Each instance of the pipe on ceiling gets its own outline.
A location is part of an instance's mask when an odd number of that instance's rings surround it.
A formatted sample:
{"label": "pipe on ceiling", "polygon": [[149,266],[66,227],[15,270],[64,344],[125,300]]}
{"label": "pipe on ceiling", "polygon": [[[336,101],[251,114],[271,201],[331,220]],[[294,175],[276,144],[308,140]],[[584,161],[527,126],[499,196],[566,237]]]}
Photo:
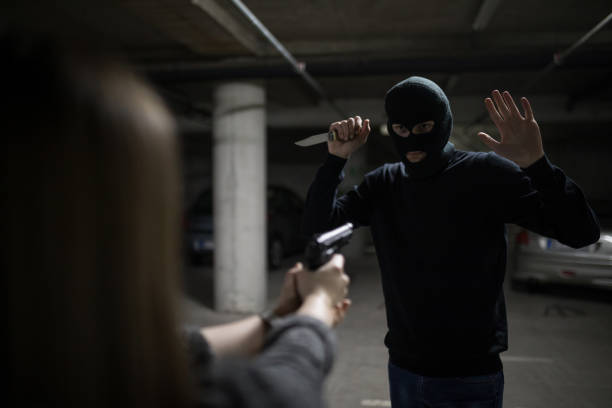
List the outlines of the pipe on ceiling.
{"label": "pipe on ceiling", "polygon": [[[560,52],[553,54],[552,60],[543,68],[530,80],[520,87],[520,91],[524,93],[528,91],[541,82],[544,77],[545,77],[555,69],[562,66],[568,66],[567,58],[575,52],[579,48],[585,44],[588,40],[612,20],[612,13],[610,13],[590,30],[568,48]],[[478,117],[467,126],[469,127],[482,123],[489,115],[485,112]]]}
{"label": "pipe on ceiling", "polygon": [[556,68],[565,64],[568,57],[576,51],[580,47],[585,44],[588,40],[612,20],[612,12],[606,16],[606,17],[568,48],[560,52],[553,54],[552,59],[546,67],[545,67],[521,88],[524,93],[540,82],[542,79]]}
{"label": "pipe on ceiling", "polygon": [[344,111],[334,103],[320,85],[306,70],[305,64],[298,62],[291,54],[246,6],[239,0],[230,0],[240,11],[273,46],[293,68],[294,72],[301,76],[310,87],[336,112],[343,118],[347,117]]}

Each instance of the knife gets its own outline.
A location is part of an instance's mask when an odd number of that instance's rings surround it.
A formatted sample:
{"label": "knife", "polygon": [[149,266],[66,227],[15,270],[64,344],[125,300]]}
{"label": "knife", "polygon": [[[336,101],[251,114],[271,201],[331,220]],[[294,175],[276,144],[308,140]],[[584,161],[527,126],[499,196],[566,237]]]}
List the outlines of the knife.
{"label": "knife", "polygon": [[337,134],[335,130],[324,133],[316,134],[295,142],[295,144],[299,146],[306,147],[325,142],[337,140]]}

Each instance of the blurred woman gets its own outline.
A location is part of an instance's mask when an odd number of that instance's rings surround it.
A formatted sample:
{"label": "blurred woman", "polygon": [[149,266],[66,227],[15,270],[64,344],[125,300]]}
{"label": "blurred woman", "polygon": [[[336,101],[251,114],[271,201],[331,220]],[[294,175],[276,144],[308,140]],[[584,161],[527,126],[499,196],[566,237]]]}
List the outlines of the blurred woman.
{"label": "blurred woman", "polygon": [[[8,330],[9,399],[22,406],[190,406],[199,405],[288,406],[300,403],[319,405],[321,398],[321,385],[331,363],[333,339],[328,328],[341,319],[350,303],[344,298],[348,281],[343,271],[343,258],[336,258],[316,273],[307,273],[299,264],[288,274],[276,312],[288,316],[268,326],[256,315],[227,326],[190,331],[181,339],[177,311],[179,291],[180,174],[174,122],[158,96],[132,73],[114,62],[36,39],[4,37],[0,49],[5,69],[1,88],[6,107],[2,110],[1,210],[3,243],[0,257],[8,291],[5,312]],[[217,364],[215,355],[257,354],[256,359]],[[185,346],[191,346],[191,356],[185,354]]]}

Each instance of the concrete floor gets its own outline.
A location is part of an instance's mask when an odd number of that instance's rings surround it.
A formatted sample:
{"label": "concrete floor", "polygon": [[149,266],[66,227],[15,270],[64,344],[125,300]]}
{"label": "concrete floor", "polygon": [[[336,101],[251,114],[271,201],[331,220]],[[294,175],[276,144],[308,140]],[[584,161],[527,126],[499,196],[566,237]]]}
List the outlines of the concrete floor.
{"label": "concrete floor", "polygon": [[[502,355],[505,372],[504,408],[612,408],[612,293],[570,289],[555,289],[533,294],[506,289],[509,324],[509,350]],[[338,350],[333,371],[327,381],[327,399],[331,408],[390,406],[386,369],[387,353],[382,341],[386,330],[384,307],[375,255],[365,255],[361,261],[349,260],[346,270],[354,276],[349,294],[354,303],[344,322],[337,328]],[[186,269],[186,290],[189,296],[185,301],[186,318],[190,323],[199,324],[221,322],[236,318],[236,316],[218,314],[203,306],[211,306],[212,273],[209,267]],[[276,295],[285,270],[271,272],[269,276],[269,290],[271,301]],[[286,259],[287,268],[298,259]]]}

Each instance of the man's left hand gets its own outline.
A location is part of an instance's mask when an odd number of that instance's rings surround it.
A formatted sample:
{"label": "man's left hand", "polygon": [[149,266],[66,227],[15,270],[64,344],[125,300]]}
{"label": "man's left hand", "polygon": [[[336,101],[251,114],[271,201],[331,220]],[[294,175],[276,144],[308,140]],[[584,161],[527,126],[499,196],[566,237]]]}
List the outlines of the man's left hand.
{"label": "man's left hand", "polygon": [[539,127],[534,117],[529,101],[524,97],[520,99],[524,112],[524,116],[519,110],[508,90],[501,93],[496,89],[492,93],[493,101],[490,97],[485,99],[485,105],[490,117],[496,126],[500,134],[500,141],[496,140],[489,135],[483,132],[478,133],[479,138],[496,153],[514,162],[522,168],[528,167],[544,156],[541,136]]}

